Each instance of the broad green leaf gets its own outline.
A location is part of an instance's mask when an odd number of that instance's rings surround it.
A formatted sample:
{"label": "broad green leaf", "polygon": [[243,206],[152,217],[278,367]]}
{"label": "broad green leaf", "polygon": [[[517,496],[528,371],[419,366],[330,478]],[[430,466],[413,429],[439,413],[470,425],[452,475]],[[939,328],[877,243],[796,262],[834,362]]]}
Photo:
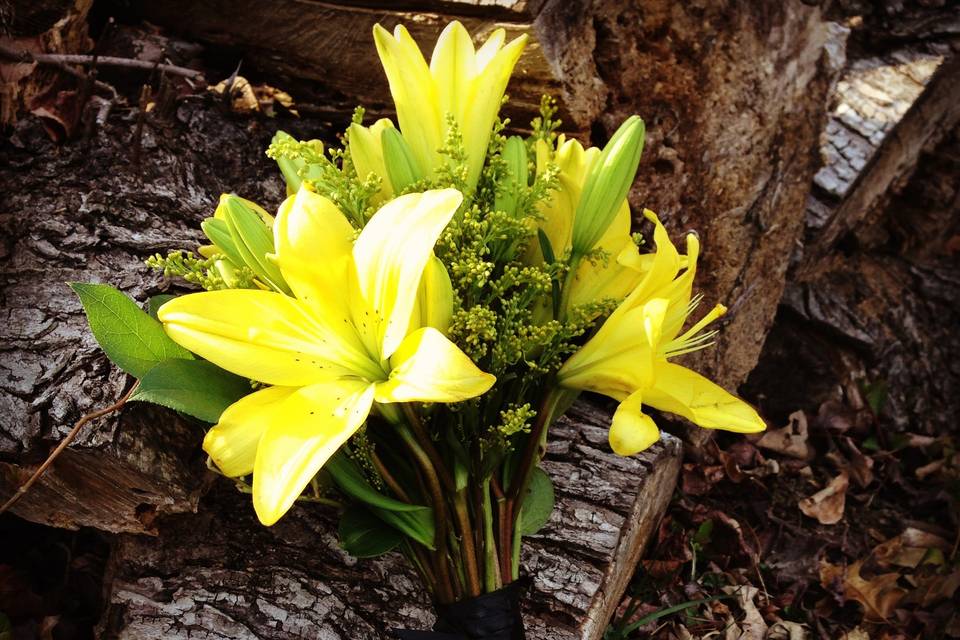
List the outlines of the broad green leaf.
{"label": "broad green leaf", "polygon": [[541,468],[537,467],[532,472],[529,491],[522,504],[520,516],[520,531],[522,535],[527,536],[537,533],[549,520],[554,507],[555,500],[553,483],[550,478]]}
{"label": "broad green leaf", "polygon": [[351,555],[358,558],[370,558],[379,556],[392,550],[402,542],[402,535],[394,528],[386,524],[379,518],[365,509],[358,507],[350,507],[343,514],[339,522],[338,531],[342,547]]}
{"label": "broad green leaf", "polygon": [[216,423],[226,408],[252,391],[248,380],[225,371],[208,361],[174,359],[161,362],[143,376],[137,389],[129,400],[149,402],[170,408],[190,415],[211,423]]}
{"label": "broad green leaf", "polygon": [[172,359],[193,359],[192,354],[168,337],[159,322],[140,309],[134,301],[113,287],[104,284],[70,283],[71,287],[80,299],[93,335],[109,359],[126,372],[141,379],[148,371],[161,362]]}
{"label": "broad green leaf", "polygon": [[349,496],[369,506],[372,513],[412,539],[431,549],[434,547],[435,526],[432,509],[425,506],[408,504],[391,498],[382,494],[369,484],[361,472],[352,461],[343,454],[338,452],[323,467],[330,473],[338,487]]}
{"label": "broad green leaf", "polygon": [[152,318],[157,319],[157,314],[160,307],[167,302],[175,298],[177,296],[170,294],[159,294],[149,298],[147,304],[147,312]]}

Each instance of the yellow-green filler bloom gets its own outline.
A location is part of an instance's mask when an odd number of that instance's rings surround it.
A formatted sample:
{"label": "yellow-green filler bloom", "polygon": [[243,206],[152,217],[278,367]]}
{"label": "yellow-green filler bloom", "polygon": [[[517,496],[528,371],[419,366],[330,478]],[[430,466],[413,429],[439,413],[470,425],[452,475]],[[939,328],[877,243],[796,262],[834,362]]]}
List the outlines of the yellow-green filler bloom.
{"label": "yellow-green filler bloom", "polygon": [[443,30],[437,42],[428,65],[416,42],[402,25],[396,27],[392,35],[380,25],[374,26],[374,39],[394,100],[401,132],[416,158],[418,166],[429,177],[448,161],[439,152],[444,143],[448,128],[446,118],[450,114],[460,130],[467,159],[467,189],[472,192],[476,185],[486,156],[491,133],[511,73],[525,45],[527,36],[522,35],[504,46],[505,30],[496,29],[477,51],[469,34],[461,23],[454,21]]}
{"label": "yellow-green filler bloom", "polygon": [[[157,313],[168,334],[179,344],[227,370],[271,386],[251,394],[228,408],[204,440],[204,448],[226,475],[236,477],[253,473],[253,503],[261,522],[274,524],[290,507],[324,463],[365,422],[374,402],[457,402],[483,394],[495,382],[437,329],[419,324],[434,313],[423,310],[422,291],[444,291],[444,273],[438,273],[431,250],[462,201],[462,195],[452,188],[398,197],[377,211],[354,242],[355,232],[341,211],[330,201],[304,187],[282,204],[274,225],[275,261],[295,296],[270,291],[225,290],[191,294],[169,301]],[[431,283],[420,287],[425,270]]]}
{"label": "yellow-green filler bloom", "polygon": [[[752,407],[694,371],[673,363],[668,359],[708,346],[715,332],[700,333],[706,326],[725,313],[726,309],[719,304],[684,333],[679,334],[687,318],[700,300],[690,298],[700,245],[695,235],[687,236],[687,257],[680,256],[656,216],[647,210],[646,215],[656,225],[654,236],[656,251],[649,269],[639,284],[602,325],[594,337],[565,363],[558,373],[559,384],[568,388],[598,392],[621,401],[611,424],[609,438],[612,449],[620,455],[632,455],[650,446],[659,439],[659,432],[653,420],[641,410],[643,404],[684,417],[702,427],[747,433],[765,430],[765,424]],[[686,269],[677,276],[685,263]]]}

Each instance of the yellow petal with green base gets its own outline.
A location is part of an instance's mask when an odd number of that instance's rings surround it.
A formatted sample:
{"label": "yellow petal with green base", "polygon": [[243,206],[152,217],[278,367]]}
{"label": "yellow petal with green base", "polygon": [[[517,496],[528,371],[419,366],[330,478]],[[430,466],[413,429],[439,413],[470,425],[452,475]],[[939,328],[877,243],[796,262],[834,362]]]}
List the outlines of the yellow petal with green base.
{"label": "yellow petal with green base", "polygon": [[377,385],[376,401],[382,403],[420,401],[425,402],[457,402],[478,396],[487,391],[495,383],[496,377],[482,371],[453,343],[438,331],[430,327],[425,327],[407,336],[391,358],[391,370],[389,380]]}
{"label": "yellow petal with green base", "polygon": [[248,475],[253,472],[257,447],[259,442],[279,404],[288,399],[297,388],[273,386],[251,393],[228,407],[222,414],[217,424],[208,431],[203,442],[203,449],[212,459],[223,474],[229,477],[238,477]]}
{"label": "yellow petal with green base", "polygon": [[354,123],[349,126],[348,133],[350,158],[360,180],[365,181],[372,172],[381,179],[380,189],[373,199],[373,204],[379,204],[392,198],[394,193],[388,178],[381,141],[383,131],[388,128],[393,128],[392,122],[387,118],[381,118],[369,127]]}
{"label": "yellow petal with green base", "polygon": [[168,335],[182,346],[221,367],[238,375],[269,384],[288,386],[304,386],[349,373],[380,370],[362,351],[358,342],[354,345],[344,340],[331,328],[320,323],[307,305],[280,293],[254,290],[220,290],[186,295],[167,302],[158,310],[158,317]]}
{"label": "yellow petal with green base", "polygon": [[438,150],[443,145],[443,114],[440,110],[436,87],[429,68],[419,48],[404,26],[398,25],[392,34],[378,24],[374,26],[374,39],[379,56],[388,80],[390,89],[395,105],[400,128],[416,156],[422,169],[431,172],[437,164]]}
{"label": "yellow petal with green base", "polygon": [[259,442],[253,473],[253,500],[256,513],[263,524],[269,526],[275,523],[293,504],[323,465],[356,431],[367,418],[373,401],[373,385],[353,378],[347,378],[309,386],[299,389],[284,401],[273,406],[269,425]]}
{"label": "yellow petal with green base", "polygon": [[341,211],[328,199],[311,191],[308,187],[302,186],[296,195],[286,199],[280,207],[274,228],[276,261],[287,283],[299,299],[325,316],[330,316],[334,324],[341,323],[348,315],[347,302],[343,290],[355,234],[354,230]]}
{"label": "yellow petal with green base", "polygon": [[356,266],[358,292],[366,304],[367,310],[354,309],[355,320],[361,320],[355,315],[369,310],[380,323],[377,335],[380,357],[389,358],[407,334],[421,279],[438,238],[462,202],[462,195],[453,188],[405,195],[386,204],[369,221],[354,246],[353,255]]}
{"label": "yellow petal with green base", "polygon": [[636,391],[624,400],[618,407],[613,417],[609,433],[609,440],[612,450],[620,456],[630,456],[646,449],[658,441],[660,436],[659,431],[652,418],[642,411],[642,391]]}
{"label": "yellow petal with green base", "polygon": [[656,364],[654,385],[644,393],[644,400],[647,405],[682,416],[702,427],[744,433],[753,433],[765,430],[766,425],[753,407],[699,374],[682,366],[664,361],[660,361]]}

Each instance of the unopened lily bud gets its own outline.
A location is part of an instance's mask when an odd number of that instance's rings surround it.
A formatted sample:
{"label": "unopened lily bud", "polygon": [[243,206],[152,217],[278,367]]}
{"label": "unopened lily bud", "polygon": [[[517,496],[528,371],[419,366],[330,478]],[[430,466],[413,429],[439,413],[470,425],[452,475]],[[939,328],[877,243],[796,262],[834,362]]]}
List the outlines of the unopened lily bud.
{"label": "unopened lily bud", "polygon": [[[243,264],[243,259],[234,242],[227,224],[225,220],[211,217],[204,220],[201,224],[202,231],[213,244],[217,253],[221,253],[225,255],[232,261],[237,264]],[[211,257],[210,255],[202,254],[205,257]]]}
{"label": "unopened lily bud", "polygon": [[[299,189],[302,180],[298,172],[305,164],[303,160],[280,156],[276,160],[285,181],[287,195],[295,194]],[[275,144],[279,142],[295,143],[296,141],[292,136],[282,131],[278,131],[275,135],[272,142]]]}
{"label": "unopened lily bud", "polygon": [[424,177],[411,148],[398,130],[392,127],[382,129],[381,138],[385,168],[394,193],[399,194],[408,186]]}
{"label": "unopened lily bud", "polygon": [[221,194],[217,208],[214,213],[214,217],[221,220],[225,220],[225,212],[228,200],[239,201],[248,208],[254,211],[268,227],[272,227],[275,218],[259,205],[252,201],[238,196],[234,194]]}
{"label": "unopened lily bud", "polygon": [[620,127],[604,148],[600,156],[592,166],[585,182],[575,214],[572,235],[572,250],[575,255],[584,255],[593,249],[614,219],[628,193],[638,166],[644,142],[645,130],[643,121],[637,116],[630,116]]}
{"label": "unopened lily bud", "polygon": [[265,223],[258,213],[241,198],[230,195],[222,200],[225,223],[237,252],[241,258],[236,264],[246,265],[263,281],[278,290],[289,293],[288,289],[278,266],[266,256],[274,251],[274,240],[272,230]]}
{"label": "unopened lily bud", "polygon": [[214,266],[223,280],[227,288],[235,288],[238,281],[237,274],[237,270],[233,263],[228,260],[215,260]]}
{"label": "unopened lily bud", "polygon": [[506,171],[495,201],[495,208],[513,215],[516,211],[521,196],[528,183],[528,158],[527,149],[523,139],[518,136],[512,136],[507,141],[503,150],[502,157],[506,165]]}
{"label": "unopened lily bud", "polygon": [[381,185],[376,198],[377,202],[382,202],[393,198],[393,191],[389,182],[384,160],[384,154],[381,140],[382,132],[388,128],[393,128],[392,122],[387,118],[382,118],[369,127],[355,123],[350,125],[348,132],[350,157],[358,176],[360,180],[366,180],[372,172],[381,178]]}

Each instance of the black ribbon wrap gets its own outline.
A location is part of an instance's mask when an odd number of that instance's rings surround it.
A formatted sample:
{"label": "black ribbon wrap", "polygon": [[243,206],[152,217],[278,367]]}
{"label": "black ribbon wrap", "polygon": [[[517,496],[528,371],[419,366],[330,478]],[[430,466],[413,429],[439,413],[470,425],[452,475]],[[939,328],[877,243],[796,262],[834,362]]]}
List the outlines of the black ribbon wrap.
{"label": "black ribbon wrap", "polygon": [[437,619],[432,631],[419,631],[396,629],[392,631],[392,635],[399,640],[525,640],[525,635],[520,603],[527,584],[526,580],[521,579],[496,591],[448,605],[436,605]]}

